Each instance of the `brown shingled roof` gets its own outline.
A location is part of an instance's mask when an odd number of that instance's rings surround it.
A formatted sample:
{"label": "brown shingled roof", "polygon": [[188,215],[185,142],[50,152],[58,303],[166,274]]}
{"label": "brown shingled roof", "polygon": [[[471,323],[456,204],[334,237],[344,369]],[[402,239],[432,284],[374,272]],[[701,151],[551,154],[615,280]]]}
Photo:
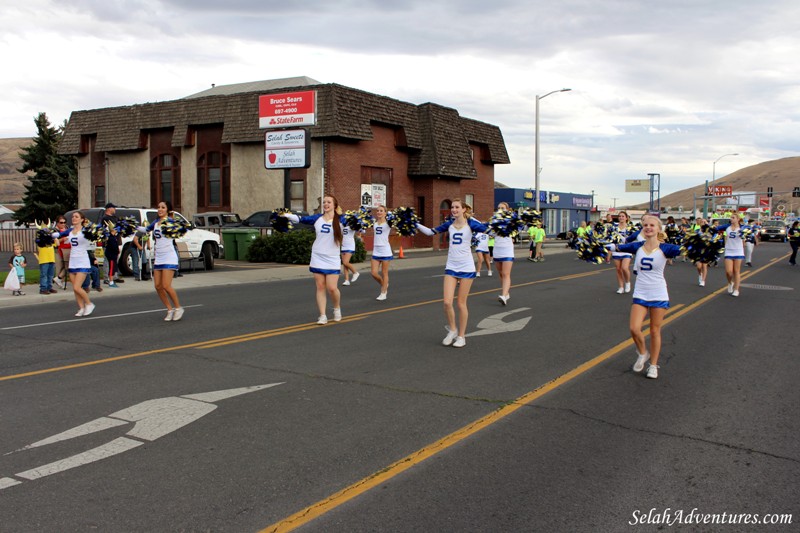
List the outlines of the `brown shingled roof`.
{"label": "brown shingled roof", "polygon": [[[470,142],[487,146],[488,162],[499,164],[510,163],[499,127],[462,117],[453,109],[430,103],[417,105],[336,84],[322,84],[294,88],[284,88],[277,92],[292,92],[296,90],[315,90],[317,94],[317,124],[308,129],[312,138],[367,140],[373,138],[370,124],[374,122],[403,130],[409,155],[409,175],[476,178],[469,146]],[[73,112],[59,147],[59,153],[75,155],[80,153],[82,135],[98,135],[95,150],[108,152],[138,150],[141,130],[174,127],[173,146],[182,146],[188,127],[223,123],[223,143],[263,143],[264,133],[258,123],[258,98],[264,92],[247,92]]]}

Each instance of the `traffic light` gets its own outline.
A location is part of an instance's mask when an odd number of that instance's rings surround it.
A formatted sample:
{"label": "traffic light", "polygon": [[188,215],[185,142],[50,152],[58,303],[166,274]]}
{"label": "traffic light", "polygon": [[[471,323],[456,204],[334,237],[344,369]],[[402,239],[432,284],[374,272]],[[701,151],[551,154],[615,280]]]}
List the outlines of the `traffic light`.
{"label": "traffic light", "polygon": [[773,188],[774,187],[771,186],[767,187],[767,196],[771,198],[772,196],[773,198]]}
{"label": "traffic light", "polygon": [[800,187],[794,187],[792,194],[793,197],[800,197]]}

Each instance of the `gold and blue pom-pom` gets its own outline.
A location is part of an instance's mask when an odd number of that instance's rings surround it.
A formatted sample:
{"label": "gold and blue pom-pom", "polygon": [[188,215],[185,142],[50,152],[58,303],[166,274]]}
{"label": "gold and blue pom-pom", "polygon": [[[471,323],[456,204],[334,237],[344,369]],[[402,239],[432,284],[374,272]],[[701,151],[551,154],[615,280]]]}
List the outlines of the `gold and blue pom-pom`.
{"label": "gold and blue pom-pom", "polygon": [[719,255],[724,251],[724,238],[721,234],[700,233],[696,233],[686,237],[681,247],[681,252],[689,259],[693,262],[711,263],[717,260]]}
{"label": "gold and blue pom-pom", "polygon": [[344,224],[351,229],[356,232],[364,231],[370,228],[374,225],[374,219],[371,214],[370,210],[362,206],[359,210],[349,210],[344,213]]}
{"label": "gold and blue pom-pom", "polygon": [[160,227],[162,235],[168,238],[175,239],[179,238],[185,234],[190,229],[190,225],[186,222],[169,219],[166,222],[162,222]]}
{"label": "gold and blue pom-pom", "polygon": [[52,246],[55,242],[53,235],[55,229],[51,226],[49,220],[47,225],[41,224],[37,224],[37,231],[35,235],[35,242],[37,246],[42,248]]}
{"label": "gold and blue pom-pom", "polygon": [[514,237],[524,228],[524,223],[516,211],[504,210],[500,210],[495,212],[490,220],[488,225],[494,234],[501,237]]}
{"label": "gold and blue pom-pom", "polygon": [[279,208],[272,211],[270,218],[272,229],[281,233],[285,233],[293,228],[293,223],[286,217],[281,215],[287,214],[291,214],[291,210],[286,208]]}
{"label": "gold and blue pom-pom", "polygon": [[519,218],[526,226],[532,226],[541,223],[542,219],[541,212],[531,208],[526,207],[522,209],[519,213]]}
{"label": "gold and blue pom-pom", "polygon": [[132,217],[126,217],[120,220],[119,220],[115,228],[118,234],[122,237],[128,237],[132,235],[137,232],[137,227],[140,225],[138,221]]}
{"label": "gold and blue pom-pom", "polygon": [[92,223],[88,223],[83,227],[82,231],[84,238],[89,241],[98,243],[106,240],[108,233],[108,228],[102,225]]}
{"label": "gold and blue pom-pom", "polygon": [[397,207],[391,213],[391,218],[387,214],[387,220],[397,231],[402,236],[414,236],[417,232],[417,224],[421,221],[412,207]]}
{"label": "gold and blue pom-pom", "polygon": [[578,241],[576,249],[578,258],[584,261],[595,264],[604,264],[608,255],[609,251],[606,247],[605,235],[592,231],[588,231],[583,238]]}

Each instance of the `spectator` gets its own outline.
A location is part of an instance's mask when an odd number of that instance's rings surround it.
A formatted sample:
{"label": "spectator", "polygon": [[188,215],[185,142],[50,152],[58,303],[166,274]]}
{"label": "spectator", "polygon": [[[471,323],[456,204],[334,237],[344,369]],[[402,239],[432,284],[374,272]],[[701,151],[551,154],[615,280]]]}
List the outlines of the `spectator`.
{"label": "spectator", "polygon": [[53,281],[55,270],[55,262],[56,248],[59,246],[57,241],[52,244],[44,247],[39,246],[35,256],[39,264],[40,289],[39,293],[48,295],[57,292],[53,287]]}
{"label": "spectator", "polygon": [[84,280],[82,286],[83,290],[88,293],[91,282],[91,287],[98,292],[102,292],[102,289],[99,277],[99,273],[98,262],[93,251],[87,251],[91,268],[91,270]]}
{"label": "spectator", "polygon": [[[69,278],[68,274],[71,245],[68,237],[59,238],[59,245],[55,255],[55,276],[54,281],[57,286],[62,289],[66,289],[66,283]],[[58,216],[56,223],[56,231],[61,232],[67,229],[67,222],[65,216]]]}
{"label": "spectator", "polygon": [[25,257],[22,253],[22,245],[19,243],[14,243],[13,248],[14,253],[9,260],[9,267],[15,269],[19,282],[20,289],[12,291],[12,295],[20,296],[25,294],[21,289],[25,282],[25,267],[28,265]]}
{"label": "spectator", "polygon": [[[116,287],[115,282],[123,283],[124,280],[119,279],[116,267],[116,263],[118,258],[120,242],[118,234],[114,233],[107,238],[104,250],[105,255],[104,266],[104,270],[106,277],[106,282],[109,286]],[[116,215],[116,205],[110,202],[105,205],[105,212],[100,223],[107,227],[116,227],[118,223],[118,219]]]}
{"label": "spectator", "polygon": [[138,281],[149,279],[146,266],[147,264],[147,252],[146,247],[149,246],[149,240],[147,234],[143,231],[137,231],[134,235],[131,246],[131,258],[133,275],[135,280]]}

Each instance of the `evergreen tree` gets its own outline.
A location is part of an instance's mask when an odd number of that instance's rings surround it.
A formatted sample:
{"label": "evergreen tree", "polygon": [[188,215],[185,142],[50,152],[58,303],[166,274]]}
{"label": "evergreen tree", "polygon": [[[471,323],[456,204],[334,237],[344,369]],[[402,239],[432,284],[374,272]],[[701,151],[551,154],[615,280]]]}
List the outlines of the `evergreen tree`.
{"label": "evergreen tree", "polygon": [[77,207],[78,195],[77,170],[75,160],[72,156],[64,156],[57,153],[58,144],[64,133],[66,122],[59,128],[52,127],[45,113],[40,113],[34,120],[37,127],[37,135],[31,145],[23,148],[19,155],[23,162],[23,167],[17,170],[21,173],[34,172],[23,198],[23,206],[14,215],[17,226],[36,221],[54,220],[57,216]]}

